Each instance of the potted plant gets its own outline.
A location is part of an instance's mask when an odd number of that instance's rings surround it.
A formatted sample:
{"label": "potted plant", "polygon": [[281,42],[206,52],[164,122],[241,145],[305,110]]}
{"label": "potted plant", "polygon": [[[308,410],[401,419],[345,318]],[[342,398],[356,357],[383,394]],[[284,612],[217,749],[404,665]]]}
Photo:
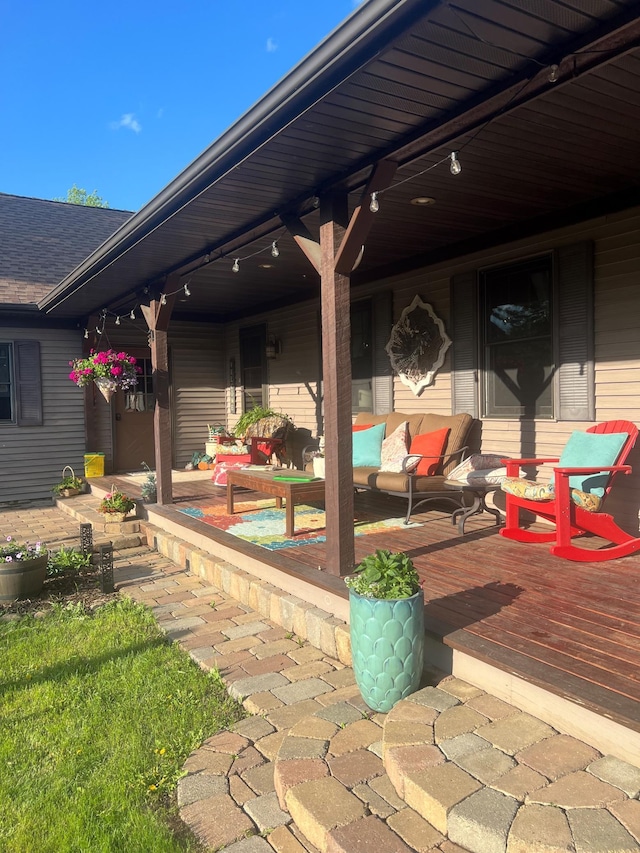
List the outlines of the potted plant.
{"label": "potted plant", "polygon": [[155,472],[151,470],[147,463],[143,461],[142,464],[147,473],[146,477],[141,487],[141,496],[144,503],[156,503],[157,499],[157,481]]}
{"label": "potted plant", "polygon": [[108,522],[120,522],[124,521],[127,514],[136,508],[136,502],[125,494],[112,486],[111,491],[105,495],[98,507],[98,511],[104,514]]}
{"label": "potted plant", "polygon": [[32,598],[41,592],[47,572],[48,553],[44,545],[40,542],[33,544],[16,542],[11,536],[7,536],[4,542],[0,543],[0,601],[14,601],[20,598]]}
{"label": "potted plant", "polygon": [[89,355],[69,362],[72,369],[68,377],[77,385],[82,387],[94,382],[108,402],[111,398],[112,394],[119,389],[127,390],[136,387],[140,370],[136,365],[136,359],[124,352],[120,352],[111,349],[104,351],[90,351]]}
{"label": "potted plant", "polygon": [[419,578],[412,561],[405,553],[379,549],[373,554],[366,557],[344,581],[349,588],[351,645],[354,674],[364,701],[373,710],[387,712],[400,700],[411,694],[418,688],[422,674],[424,657],[424,597]]}
{"label": "potted plant", "polygon": [[62,478],[60,482],[52,487],[52,491],[60,497],[71,497],[79,494],[85,490],[86,482],[83,478],[76,476],[71,466],[65,466],[62,472]]}

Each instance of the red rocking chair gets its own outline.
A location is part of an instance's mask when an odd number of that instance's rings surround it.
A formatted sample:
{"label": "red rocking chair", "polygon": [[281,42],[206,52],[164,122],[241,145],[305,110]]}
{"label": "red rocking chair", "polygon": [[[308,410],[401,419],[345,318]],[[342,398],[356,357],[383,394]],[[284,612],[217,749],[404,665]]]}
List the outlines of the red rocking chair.
{"label": "red rocking chair", "polygon": [[[624,463],[635,443],[639,430],[632,422],[617,420],[601,423],[589,428],[586,433],[600,435],[625,433],[627,437],[611,465],[555,467],[555,490],[549,488],[545,497],[535,499],[510,493],[505,488],[506,500],[506,525],[499,531],[502,536],[521,542],[553,542],[550,553],[570,560],[585,562],[600,562],[628,555],[640,549],[640,537],[633,537],[621,529],[610,515],[601,511],[602,505],[610,491],[615,476],[620,473],[629,474],[632,468]],[[596,511],[586,509],[576,503],[575,489],[569,479],[600,474],[602,484],[600,505]],[[555,530],[547,532],[536,532],[521,528],[520,523],[520,509],[527,510],[548,521],[555,523]],[[548,463],[559,463],[560,459],[504,459],[507,470],[507,477],[518,478],[520,467]],[[571,540],[586,533],[590,533],[603,538],[612,544],[597,550],[580,547]],[[577,492],[579,496],[590,498],[583,492]]]}

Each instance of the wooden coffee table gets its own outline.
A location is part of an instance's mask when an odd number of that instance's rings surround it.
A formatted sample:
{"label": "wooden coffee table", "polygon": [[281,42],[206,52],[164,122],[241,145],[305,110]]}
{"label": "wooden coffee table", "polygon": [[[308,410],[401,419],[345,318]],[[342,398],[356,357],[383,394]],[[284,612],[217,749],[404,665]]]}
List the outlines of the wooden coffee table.
{"label": "wooden coffee table", "polygon": [[[293,538],[295,534],[294,527],[294,512],[295,504],[310,501],[324,501],[325,495],[325,481],[321,479],[310,480],[296,477],[295,472],[287,473],[287,468],[280,471],[260,471],[240,469],[227,471],[227,514],[234,514],[234,487],[243,488],[270,495],[275,496],[277,508],[281,508],[283,497],[286,502],[285,525],[286,537]],[[288,477],[288,480],[279,480],[275,477]]]}

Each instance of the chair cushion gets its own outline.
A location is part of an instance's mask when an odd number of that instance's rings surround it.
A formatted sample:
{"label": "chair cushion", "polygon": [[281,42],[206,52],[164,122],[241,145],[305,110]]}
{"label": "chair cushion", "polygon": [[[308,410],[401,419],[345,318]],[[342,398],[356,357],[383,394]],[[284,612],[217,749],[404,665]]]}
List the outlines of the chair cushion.
{"label": "chair cushion", "polygon": [[353,467],[374,467],[379,468],[381,461],[381,448],[386,424],[382,423],[364,430],[356,432],[352,434],[353,450]]}
{"label": "chair cushion", "polygon": [[[447,427],[424,434],[415,436],[411,442],[409,455],[416,454],[427,457],[438,457],[442,456],[450,430],[451,429]],[[441,459],[427,458],[425,459],[420,459],[415,470],[418,475],[425,476],[433,475],[441,466]]]}
{"label": "chair cushion", "polygon": [[[506,477],[501,484],[502,490],[519,497],[538,502],[547,502],[555,499],[555,488],[554,483],[541,484],[522,478],[510,478]],[[572,501],[587,512],[598,512],[603,502],[600,496],[576,489],[571,489],[570,493]]]}
{"label": "chair cushion", "polygon": [[404,421],[386,438],[382,441],[380,470],[388,472],[402,472],[402,465],[404,460],[407,455],[407,422]]}
{"label": "chair cushion", "polygon": [[[628,433],[613,433],[603,434],[574,431],[569,438],[562,453],[557,467],[589,467],[614,465],[628,437]],[[576,475],[570,477],[570,486],[575,489],[602,497],[611,474],[605,471],[596,474]]]}

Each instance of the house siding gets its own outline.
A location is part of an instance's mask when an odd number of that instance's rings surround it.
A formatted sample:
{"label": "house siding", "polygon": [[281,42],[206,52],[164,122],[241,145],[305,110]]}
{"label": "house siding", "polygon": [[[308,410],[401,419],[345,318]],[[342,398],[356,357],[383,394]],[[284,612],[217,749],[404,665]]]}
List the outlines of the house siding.
{"label": "house siding", "polygon": [[84,399],[82,391],[69,380],[69,360],[80,354],[80,337],[76,331],[28,328],[1,328],[0,341],[27,340],[38,340],[40,344],[43,418],[42,426],[18,426],[14,424],[0,424],[0,504],[18,501],[35,501],[52,498],[52,486],[60,481],[63,467],[70,464],[78,475],[83,472],[85,436]]}

